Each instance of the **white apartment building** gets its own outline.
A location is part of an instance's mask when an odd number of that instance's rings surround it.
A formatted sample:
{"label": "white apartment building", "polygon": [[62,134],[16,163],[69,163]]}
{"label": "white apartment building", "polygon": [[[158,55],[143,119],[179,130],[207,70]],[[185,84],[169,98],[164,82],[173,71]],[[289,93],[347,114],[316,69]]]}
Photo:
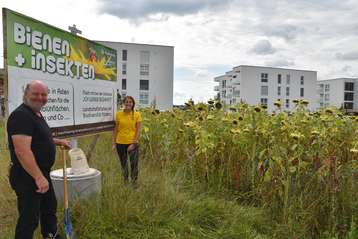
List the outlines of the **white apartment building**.
{"label": "white apartment building", "polygon": [[138,107],[145,107],[154,106],[160,110],[167,110],[173,108],[173,88],[174,54],[174,46],[168,46],[141,44],[114,42],[102,41],[98,41],[99,43],[117,50],[117,64],[118,92],[121,96],[122,100],[127,95],[133,96]]}
{"label": "white apartment building", "polygon": [[319,94],[318,103],[319,107],[323,107],[334,106],[338,108],[346,109],[349,112],[358,112],[358,98],[354,96],[358,94],[358,78],[337,78],[333,79],[321,80],[317,82],[318,90],[318,96]]}
{"label": "white apartment building", "polygon": [[270,112],[275,109],[274,102],[280,99],[282,103],[282,110],[293,110],[294,105],[292,101],[295,99],[305,99],[311,103],[307,106],[311,110],[315,110],[317,107],[317,93],[316,89],[317,73],[316,71],[299,70],[279,68],[255,66],[242,65],[234,67],[231,71],[226,72],[224,75],[213,78],[215,82],[219,82],[219,85],[215,86],[214,90],[218,92],[218,95],[221,101],[226,104],[233,104],[241,102],[245,102],[251,105],[256,105],[260,104],[267,105],[269,113]]}

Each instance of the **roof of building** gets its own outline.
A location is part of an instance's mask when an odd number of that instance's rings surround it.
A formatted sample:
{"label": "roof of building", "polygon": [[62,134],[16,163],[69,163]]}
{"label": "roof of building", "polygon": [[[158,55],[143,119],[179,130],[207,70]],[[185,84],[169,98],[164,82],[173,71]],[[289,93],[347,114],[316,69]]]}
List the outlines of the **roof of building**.
{"label": "roof of building", "polygon": [[287,68],[277,67],[261,66],[245,65],[240,65],[232,68],[234,69],[240,67],[253,67],[264,68],[279,69],[286,70],[301,71],[316,72],[318,71],[310,70],[305,70],[297,69]]}
{"label": "roof of building", "polygon": [[130,45],[137,45],[152,46],[163,47],[167,47],[174,48],[174,46],[163,45],[155,44],[151,44],[139,43],[135,43],[121,42],[109,41],[97,40],[93,40],[96,42],[111,43],[129,44]]}
{"label": "roof of building", "polygon": [[358,78],[352,78],[343,77],[339,78],[326,79],[316,80],[319,82],[327,81],[342,80],[358,80]]}

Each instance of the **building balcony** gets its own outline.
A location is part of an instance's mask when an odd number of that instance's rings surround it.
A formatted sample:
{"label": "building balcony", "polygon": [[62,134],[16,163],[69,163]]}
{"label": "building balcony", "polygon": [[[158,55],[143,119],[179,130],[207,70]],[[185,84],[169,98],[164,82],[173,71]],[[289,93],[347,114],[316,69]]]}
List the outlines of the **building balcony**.
{"label": "building balcony", "polygon": [[232,84],[235,85],[240,85],[240,81],[238,77],[232,79]]}
{"label": "building balcony", "polygon": [[218,85],[214,86],[214,91],[219,91],[220,90]]}

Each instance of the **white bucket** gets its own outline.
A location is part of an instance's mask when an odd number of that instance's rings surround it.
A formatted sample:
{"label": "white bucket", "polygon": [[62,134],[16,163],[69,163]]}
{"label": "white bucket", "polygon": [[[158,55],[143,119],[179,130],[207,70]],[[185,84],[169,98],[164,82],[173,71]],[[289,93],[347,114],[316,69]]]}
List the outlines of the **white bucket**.
{"label": "white bucket", "polygon": [[[68,194],[68,198],[71,202],[74,198],[83,199],[87,198],[93,195],[99,194],[101,191],[101,173],[98,169],[90,168],[87,172],[80,175],[76,175],[72,173],[72,168],[67,168],[67,176]],[[56,197],[59,201],[63,201],[64,193],[64,186],[63,169],[59,169],[50,172],[50,177],[55,190]]]}
{"label": "white bucket", "polygon": [[68,151],[70,157],[71,163],[71,169],[70,173],[74,175],[79,175],[87,173],[89,170],[89,166],[87,162],[87,159],[83,151],[79,148],[74,148]]}

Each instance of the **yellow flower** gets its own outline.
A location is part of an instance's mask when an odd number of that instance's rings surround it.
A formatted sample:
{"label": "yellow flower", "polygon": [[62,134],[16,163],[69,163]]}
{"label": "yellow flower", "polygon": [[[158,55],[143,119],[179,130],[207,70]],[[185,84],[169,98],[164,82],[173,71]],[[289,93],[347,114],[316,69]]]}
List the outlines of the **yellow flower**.
{"label": "yellow flower", "polygon": [[222,120],[224,122],[228,122],[230,120],[226,117],[223,117]]}
{"label": "yellow flower", "polygon": [[329,108],[325,109],[325,112],[329,114],[332,114],[333,112],[333,110]]}
{"label": "yellow flower", "polygon": [[149,132],[149,128],[145,126],[144,125],[143,129],[145,133]]}
{"label": "yellow flower", "polygon": [[229,109],[234,112],[236,112],[238,110],[234,107],[230,107]]}
{"label": "yellow flower", "polygon": [[274,105],[279,108],[281,108],[282,104],[283,103],[279,100],[278,100],[274,102]]}
{"label": "yellow flower", "polygon": [[261,112],[261,108],[259,106],[255,106],[254,109],[256,112]]}
{"label": "yellow flower", "polygon": [[291,132],[290,137],[296,140],[303,138],[305,137],[300,133],[296,132],[297,133],[292,133]]}
{"label": "yellow flower", "polygon": [[306,124],[308,123],[308,120],[307,119],[303,119],[302,118],[301,123]]}
{"label": "yellow flower", "polygon": [[310,102],[306,100],[302,100],[301,104],[307,106],[309,103]]}
{"label": "yellow flower", "polygon": [[198,104],[197,104],[195,108],[196,108],[197,111],[207,111],[208,110],[206,105],[204,103],[200,103]]}
{"label": "yellow flower", "polygon": [[200,116],[196,118],[200,121],[203,121],[203,117],[201,116]]}
{"label": "yellow flower", "polygon": [[207,120],[213,120],[214,118],[214,116],[212,115],[208,115],[207,118]]}
{"label": "yellow flower", "polygon": [[241,130],[237,128],[238,129],[231,129],[230,132],[234,134],[240,134],[241,132]]}
{"label": "yellow flower", "polygon": [[184,127],[185,126],[190,128],[195,126],[195,123],[191,121],[184,123]]}
{"label": "yellow flower", "polygon": [[222,108],[222,104],[220,102],[216,102],[215,104],[215,108],[219,110],[220,109]]}
{"label": "yellow flower", "polygon": [[247,128],[245,128],[244,127],[243,132],[248,133],[251,131]]}

